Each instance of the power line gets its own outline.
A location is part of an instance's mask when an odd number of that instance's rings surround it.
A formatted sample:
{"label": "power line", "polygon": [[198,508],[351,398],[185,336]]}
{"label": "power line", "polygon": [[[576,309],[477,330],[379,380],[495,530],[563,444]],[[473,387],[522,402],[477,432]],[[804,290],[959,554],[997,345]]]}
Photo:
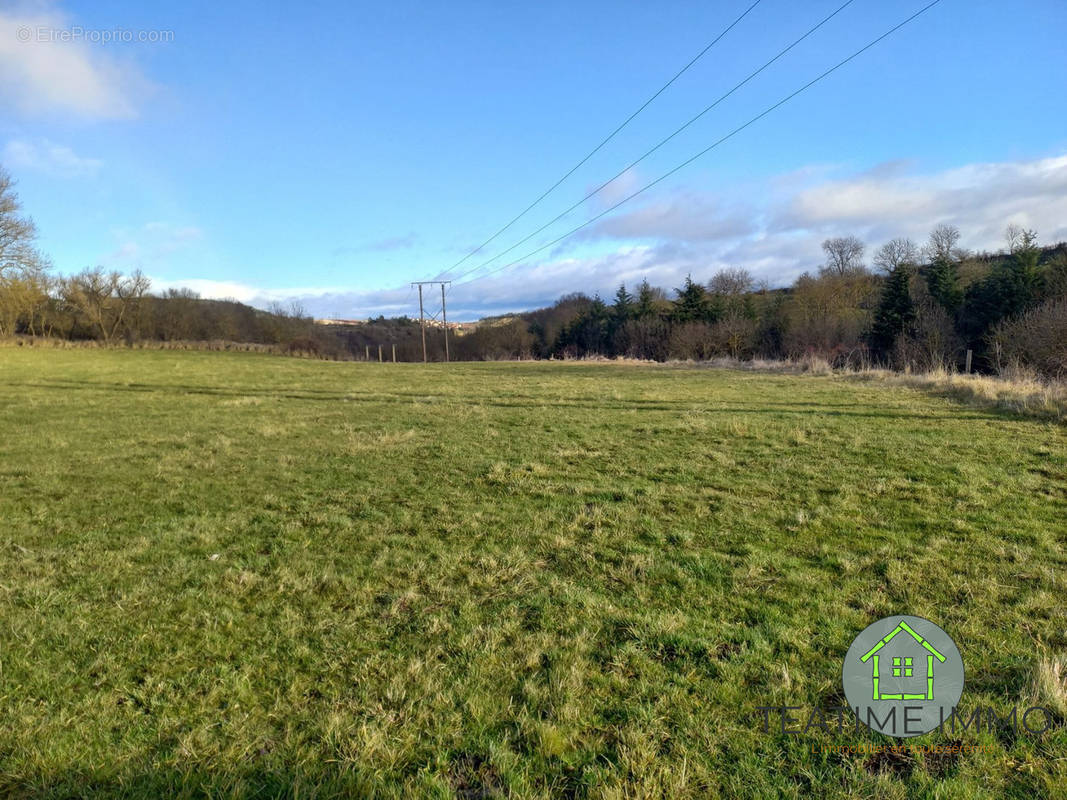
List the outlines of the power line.
{"label": "power line", "polygon": [[598,152],[680,77],[686,72],[731,30],[743,20],[763,0],[756,0],[750,6],[680,70],[576,164],[535,200],[521,212],[487,239],[454,264],[435,277],[440,278],[465,262],[508,229],[531,210]]}
{"label": "power line", "polygon": [[733,130],[696,154],[607,209],[560,236],[513,261],[495,268],[460,285],[466,285],[517,264],[555,245],[615,210],[621,206],[679,171],[747,128],[850,62],[915,19],[942,1],[933,0],[931,2],[907,18],[784,98]]}
{"label": "power line", "polygon": [[724,101],[832,19],[856,0],[847,0],[843,4],[737,84],[648,150],[642,155],[552,219],[508,248],[474,267],[457,276],[452,280],[459,281],[485,267],[523,244],[550,227],[597,194],[614,181],[639,164]]}

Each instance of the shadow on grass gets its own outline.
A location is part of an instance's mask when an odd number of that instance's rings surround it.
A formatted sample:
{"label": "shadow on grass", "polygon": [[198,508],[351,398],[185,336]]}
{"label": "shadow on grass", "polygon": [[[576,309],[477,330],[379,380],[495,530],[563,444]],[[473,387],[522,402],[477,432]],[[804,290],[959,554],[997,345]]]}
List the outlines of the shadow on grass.
{"label": "shadow on grass", "polygon": [[164,767],[136,772],[78,771],[40,776],[19,780],[0,775],[0,797],[52,800],[72,798],[122,798],[128,800],[167,798],[210,798],[223,797],[243,800],[247,798],[365,798],[401,795],[396,789],[390,792],[387,786],[360,772],[333,771],[303,772],[287,768],[256,767],[225,765],[214,771],[191,765],[188,769]]}
{"label": "shadow on grass", "polygon": [[[154,767],[129,763],[118,769],[72,769],[62,772],[17,777],[0,772],[0,797],[47,800],[74,798],[120,798],[130,800],[165,798],[229,798],[233,800],[300,798],[404,798],[412,796],[414,782],[419,796],[451,796],[464,800],[510,797],[505,779],[487,757],[467,752],[455,752],[443,763],[411,764],[401,773],[359,765],[345,766],[335,761],[307,762],[295,765],[269,755],[253,756],[243,763],[196,764]],[[542,778],[564,789],[560,797],[585,797],[584,786],[572,769],[562,766]]]}

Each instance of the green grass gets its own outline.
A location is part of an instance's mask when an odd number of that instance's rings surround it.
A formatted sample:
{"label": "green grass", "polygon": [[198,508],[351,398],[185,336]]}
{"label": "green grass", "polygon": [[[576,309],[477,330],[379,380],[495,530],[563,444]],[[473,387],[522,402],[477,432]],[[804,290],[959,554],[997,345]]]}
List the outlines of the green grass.
{"label": "green grass", "polygon": [[537,364],[392,365],[328,363],[245,354],[126,351],[35,351],[0,348],[0,796],[243,797],[1041,797],[1067,794],[1067,735],[1062,728],[1038,738],[1004,732],[957,736],[988,751],[940,760],[810,752],[813,746],[889,742],[872,734],[765,735],[756,706],[839,704],[841,660],[854,635],[878,617],[905,612],[933,619],[959,643],[969,676],[963,703],[999,709],[1031,702],[1032,676],[1041,659],[1067,654],[1067,433],[1062,426],[964,407],[911,389],[819,376],[615,365]]}

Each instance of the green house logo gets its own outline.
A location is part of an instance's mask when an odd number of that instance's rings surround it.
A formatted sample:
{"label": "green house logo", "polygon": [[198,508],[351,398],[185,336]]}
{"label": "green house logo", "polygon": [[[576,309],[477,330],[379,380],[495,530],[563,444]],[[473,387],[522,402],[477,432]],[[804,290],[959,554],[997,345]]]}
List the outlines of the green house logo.
{"label": "green house logo", "polygon": [[[870,662],[872,667],[873,700],[935,700],[934,691],[935,661],[943,663],[947,660],[937,649],[921,636],[905,621],[901,620],[893,630],[860,658],[860,662]],[[880,679],[880,662],[879,651],[886,647],[895,637],[902,633],[909,635],[920,645],[927,650],[925,671],[920,673],[920,679],[917,685],[925,689],[921,692],[886,692],[880,690],[880,685],[885,685]],[[891,678],[912,678],[916,676],[913,656],[892,656],[892,667]]]}
{"label": "green house logo", "polygon": [[964,678],[962,658],[956,645],[944,630],[928,620],[912,616],[894,616],[881,619],[869,626],[855,638],[846,655],[842,675],[846,698],[861,722],[876,731],[901,738],[918,735],[931,731],[950,717],[962,693]]}

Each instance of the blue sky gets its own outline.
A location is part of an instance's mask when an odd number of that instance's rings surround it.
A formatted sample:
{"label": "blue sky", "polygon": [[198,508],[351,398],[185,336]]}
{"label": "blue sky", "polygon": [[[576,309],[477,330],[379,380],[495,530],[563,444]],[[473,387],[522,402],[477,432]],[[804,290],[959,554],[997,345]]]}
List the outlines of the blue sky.
{"label": "blue sky", "polygon": [[[525,207],[749,6],[752,0],[707,3],[569,2],[208,3],[44,2],[0,2],[0,163],[19,181],[19,197],[40,228],[40,244],[62,274],[93,265],[146,272],[158,288],[186,284],[209,296],[230,296],[257,304],[296,298],[316,316],[417,313],[407,282],[437,275]],[[687,272],[704,281],[719,268],[741,265],[775,286],[820,263],[820,242],[828,235],[854,232],[874,247],[896,235],[921,239],[936,222],[957,223],[972,248],[995,248],[1008,221],[1031,225],[1046,242],[1067,238],[1067,108],[1061,99],[1067,66],[1067,3],[1051,0],[1012,3],[944,0],[898,33],[694,164],[571,239],[521,264],[452,290],[450,316],[461,319],[544,304],[571,290],[610,292],[620,280],[678,286]],[[586,165],[463,269],[476,265],[547,221],[705,106],[844,1],[765,0]],[[923,1],[856,0],[820,31],[595,199],[497,264],[503,264],[586,219],[711,143],[917,10]],[[171,41],[86,41],[117,30]],[[80,30],[83,37],[61,42],[52,32]]]}

